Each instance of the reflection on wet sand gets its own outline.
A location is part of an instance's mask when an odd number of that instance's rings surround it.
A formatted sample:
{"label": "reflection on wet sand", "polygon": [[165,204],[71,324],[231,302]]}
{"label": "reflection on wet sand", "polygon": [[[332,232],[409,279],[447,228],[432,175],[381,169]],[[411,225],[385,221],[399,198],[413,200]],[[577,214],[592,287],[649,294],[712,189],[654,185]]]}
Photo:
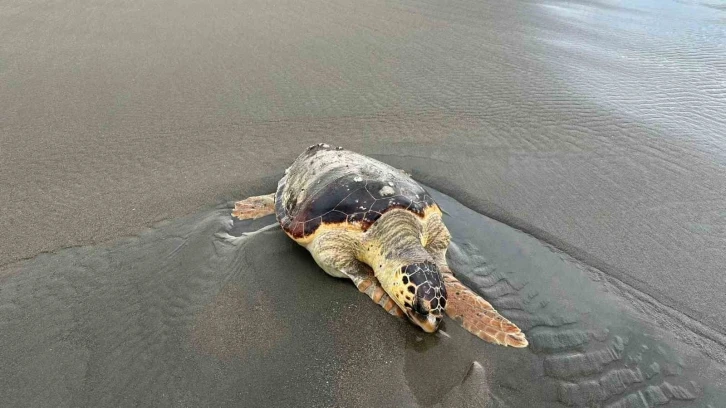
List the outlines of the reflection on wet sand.
{"label": "reflection on wet sand", "polygon": [[670,402],[674,406],[717,406],[725,400],[723,357],[708,339],[696,336],[655,305],[646,307],[632,288],[612,285],[609,278],[524,233],[473,212],[447,196],[431,191],[444,210],[455,243],[447,257],[456,273],[524,329],[532,345],[527,349],[502,348],[481,341],[447,319],[439,333],[427,335],[406,321],[386,314],[346,281],[330,277],[318,269],[306,251],[292,242],[277,227],[245,238],[229,239],[274,221],[269,217],[252,222],[232,222],[227,205],[163,224],[138,236],[107,245],[69,249],[21,263],[17,273],[5,277],[0,294],[0,357],[5,363],[0,370],[6,401],[17,407],[40,401],[58,401],[58,406],[143,404],[170,405],[180,400],[188,404],[232,405],[241,398],[250,406],[297,404],[333,406],[594,406],[627,407],[653,406]]}

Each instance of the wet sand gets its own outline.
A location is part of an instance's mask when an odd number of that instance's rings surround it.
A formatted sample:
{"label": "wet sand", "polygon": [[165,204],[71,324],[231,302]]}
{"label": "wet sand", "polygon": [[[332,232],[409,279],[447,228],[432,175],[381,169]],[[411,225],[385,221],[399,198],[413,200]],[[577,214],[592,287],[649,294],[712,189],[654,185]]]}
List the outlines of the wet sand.
{"label": "wet sand", "polygon": [[[211,207],[221,200],[272,191],[280,171],[307,145],[323,141],[368,154],[406,170],[474,210],[522,231],[572,258],[569,262],[594,268],[607,289],[635,302],[630,309],[678,323],[660,323],[679,339],[664,343],[721,362],[726,330],[726,250],[726,95],[725,10],[715,2],[637,1],[622,5],[594,1],[450,2],[419,1],[325,2],[121,2],[98,5],[11,0],[0,4],[0,220],[0,321],[3,371],[1,394],[22,405],[128,405],[141,394],[170,405],[200,400],[204,386],[229,388],[207,402],[255,401],[238,386],[250,369],[263,366],[263,356],[300,334],[327,306],[308,299],[306,320],[281,329],[279,346],[258,340],[268,326],[247,327],[231,310],[284,306],[249,287],[225,287],[205,262],[214,241],[205,234],[219,228]],[[351,322],[332,348],[353,361],[401,364],[415,370],[422,366],[383,357],[392,343],[411,340],[407,326],[383,326],[375,313],[347,312]],[[492,395],[511,403],[495,367],[480,355],[478,346],[456,342],[433,348],[452,361],[446,368],[465,374],[474,360],[482,363],[467,378],[487,377]],[[375,398],[381,395],[323,387],[327,374],[319,374],[311,391],[288,377],[274,377],[291,390],[279,398]],[[165,265],[151,253],[184,241],[185,233],[198,239],[183,246],[184,262],[212,275],[198,276],[176,264]],[[280,239],[284,251],[274,262],[306,272],[323,282],[308,259]],[[571,376],[554,369],[550,399],[576,406],[583,400],[558,385]],[[221,322],[216,331],[235,326],[237,335],[211,341],[215,328],[191,331],[196,315]],[[644,342],[615,330],[605,341],[614,356]],[[210,356],[192,376],[198,350],[159,344],[181,344],[189,333]],[[245,366],[234,352],[237,336],[260,347]],[[595,329],[625,323],[604,318],[612,304],[592,305]],[[396,401],[426,404],[426,387],[413,384]],[[537,351],[518,367],[545,372],[544,355]],[[333,328],[313,326],[305,332],[315,348]],[[197,292],[175,281],[164,267],[182,269]],[[610,401],[662,383],[638,381]],[[676,383],[700,399],[671,404],[700,405],[709,395]],[[263,313],[265,322],[287,321],[283,311]],[[548,281],[538,284],[571,295],[575,289]],[[337,314],[358,298],[345,289]],[[304,369],[287,361],[301,376],[328,371]],[[458,385],[461,395],[490,395]],[[359,347],[361,326],[367,334],[365,354]],[[691,369],[681,376],[706,385]],[[350,386],[361,369],[344,373]],[[146,230],[164,219],[171,227]],[[706,383],[721,384],[723,377],[715,374]],[[330,359],[322,359],[320,367],[336,367]],[[229,259],[220,255],[222,272]]]}
{"label": "wet sand", "polygon": [[655,406],[720,406],[726,399],[726,356],[722,347],[688,329],[693,322],[641,293],[511,227],[478,214],[446,196],[430,190],[444,211],[455,241],[447,258],[455,272],[525,331],[531,344],[528,349],[513,349],[484,343],[447,318],[439,332],[429,336],[408,322],[387,314],[347,281],[330,277],[318,268],[308,253],[275,228],[244,237],[274,219],[270,216],[254,222],[230,220],[231,204],[156,226],[137,237],[106,245],[69,249],[21,263],[11,276],[4,277],[0,309],[0,359],[9,363],[0,367],[0,383],[9,406],[290,406],[510,406],[597,406],[620,407]]}

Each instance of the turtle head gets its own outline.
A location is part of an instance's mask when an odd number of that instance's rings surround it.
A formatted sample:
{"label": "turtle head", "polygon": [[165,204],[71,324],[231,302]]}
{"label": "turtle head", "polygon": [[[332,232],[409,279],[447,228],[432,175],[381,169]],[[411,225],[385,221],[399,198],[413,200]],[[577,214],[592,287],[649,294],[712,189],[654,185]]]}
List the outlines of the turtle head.
{"label": "turtle head", "polygon": [[425,331],[430,333],[436,331],[442,319],[445,310],[447,295],[444,281],[436,264],[431,262],[423,262],[405,265],[401,269],[401,283],[403,288],[397,296],[401,306],[410,320]]}

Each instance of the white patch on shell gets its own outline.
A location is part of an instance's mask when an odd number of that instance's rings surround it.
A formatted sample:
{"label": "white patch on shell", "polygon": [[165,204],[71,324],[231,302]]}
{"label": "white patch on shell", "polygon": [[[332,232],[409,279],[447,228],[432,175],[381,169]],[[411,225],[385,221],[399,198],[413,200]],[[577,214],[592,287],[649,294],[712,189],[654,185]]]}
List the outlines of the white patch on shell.
{"label": "white patch on shell", "polygon": [[387,184],[392,187],[394,186],[394,183],[390,181],[389,180]]}
{"label": "white patch on shell", "polygon": [[389,185],[382,187],[379,192],[380,196],[384,197],[393,195],[395,192],[393,188]]}
{"label": "white patch on shell", "polygon": [[358,176],[357,175],[354,179],[355,182],[360,182],[362,181],[362,177]]}

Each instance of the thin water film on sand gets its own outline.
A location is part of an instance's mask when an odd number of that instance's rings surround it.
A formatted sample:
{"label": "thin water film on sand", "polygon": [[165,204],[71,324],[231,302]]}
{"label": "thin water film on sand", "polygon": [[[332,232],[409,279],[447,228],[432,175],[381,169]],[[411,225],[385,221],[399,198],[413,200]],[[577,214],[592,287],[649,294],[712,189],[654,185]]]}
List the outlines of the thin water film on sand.
{"label": "thin water film on sand", "polygon": [[647,407],[668,403],[672,406],[720,406],[726,401],[723,344],[707,330],[695,330],[697,323],[520,231],[473,212],[447,196],[428,189],[447,214],[445,220],[455,238],[448,259],[462,281],[471,286],[527,332],[529,349],[511,349],[484,343],[448,320],[437,334],[427,335],[404,320],[388,315],[344,280],[332,278],[318,269],[309,254],[274,227],[245,238],[230,239],[274,222],[271,216],[251,222],[232,222],[229,204],[157,226],[138,236],[103,245],[66,249],[18,264],[0,273],[0,387],[11,406],[38,406],[53,400],[56,406],[147,404],[165,406],[205,404],[263,406],[304,403],[328,406],[500,406]]}

